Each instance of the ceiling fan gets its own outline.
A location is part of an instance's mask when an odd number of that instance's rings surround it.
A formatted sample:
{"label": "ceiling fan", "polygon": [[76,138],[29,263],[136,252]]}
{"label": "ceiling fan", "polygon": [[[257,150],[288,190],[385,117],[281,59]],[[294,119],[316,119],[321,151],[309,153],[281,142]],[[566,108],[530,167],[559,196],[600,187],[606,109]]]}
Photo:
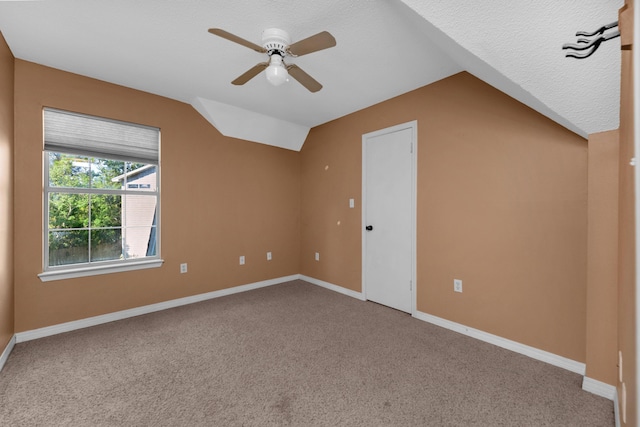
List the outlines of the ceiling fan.
{"label": "ceiling fan", "polygon": [[297,57],[332,47],[336,45],[335,39],[329,32],[324,31],[292,44],[288,33],[283,30],[275,28],[265,29],[262,34],[262,47],[221,29],[212,28],[207,31],[213,34],[249,48],[260,53],[266,53],[270,59],[266,62],[262,62],[257,64],[231,82],[235,85],[243,85],[266,69],[266,78],[272,85],[277,86],[287,81],[289,75],[295,79],[311,92],[316,92],[323,88],[321,84],[295,64],[287,64],[283,61],[286,56]]}

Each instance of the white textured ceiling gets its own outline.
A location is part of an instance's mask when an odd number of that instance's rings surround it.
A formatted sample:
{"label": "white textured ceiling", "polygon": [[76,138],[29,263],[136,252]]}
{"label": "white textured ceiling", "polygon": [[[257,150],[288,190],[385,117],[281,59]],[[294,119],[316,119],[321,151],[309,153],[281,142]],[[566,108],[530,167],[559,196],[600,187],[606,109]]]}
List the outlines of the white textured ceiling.
{"label": "white textured ceiling", "polygon": [[[0,1],[0,28],[15,57],[190,103],[223,134],[296,150],[300,148],[310,128],[457,73],[466,70],[581,135],[618,128],[619,93],[619,38],[603,44],[595,54],[584,61],[563,57],[562,44],[574,41],[577,30],[593,30],[616,19],[622,0],[510,0],[467,0],[460,3],[442,0],[279,0],[245,1],[200,0],[53,0],[45,1]],[[338,46],[291,60],[324,85],[322,91],[312,94],[293,80],[279,87],[269,85],[262,74],[240,87],[229,83],[252,66],[265,60],[265,56],[206,32],[209,27],[219,27],[260,45],[262,29],[276,27],[286,30],[294,42],[324,30],[334,34]]]}

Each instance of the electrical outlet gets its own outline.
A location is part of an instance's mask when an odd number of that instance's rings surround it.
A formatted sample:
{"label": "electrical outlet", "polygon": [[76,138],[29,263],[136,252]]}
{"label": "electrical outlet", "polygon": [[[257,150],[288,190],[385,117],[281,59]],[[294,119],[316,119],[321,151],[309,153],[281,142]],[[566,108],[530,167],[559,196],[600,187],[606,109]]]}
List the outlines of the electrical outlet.
{"label": "electrical outlet", "polygon": [[319,261],[320,257],[320,255],[317,251],[315,254],[315,260],[318,261]]}
{"label": "electrical outlet", "polygon": [[241,265],[245,265],[245,256],[240,256],[239,259],[239,264]]}
{"label": "electrical outlet", "polygon": [[272,254],[271,252],[267,252],[266,257],[268,261],[272,260]]}
{"label": "electrical outlet", "polygon": [[180,266],[180,273],[187,273],[188,269],[187,268],[187,263],[181,263]]}
{"label": "electrical outlet", "polygon": [[462,284],[462,280],[458,279],[454,279],[454,291],[457,292],[462,293],[463,291]]}

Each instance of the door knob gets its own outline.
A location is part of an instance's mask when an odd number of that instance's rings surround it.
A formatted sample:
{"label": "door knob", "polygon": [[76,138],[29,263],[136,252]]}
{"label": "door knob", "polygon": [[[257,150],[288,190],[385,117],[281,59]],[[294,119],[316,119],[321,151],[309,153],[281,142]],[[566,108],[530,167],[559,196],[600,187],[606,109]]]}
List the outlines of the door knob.
{"label": "door knob", "polygon": [[373,226],[372,225],[368,225],[365,227],[367,231],[371,231],[373,230]]}

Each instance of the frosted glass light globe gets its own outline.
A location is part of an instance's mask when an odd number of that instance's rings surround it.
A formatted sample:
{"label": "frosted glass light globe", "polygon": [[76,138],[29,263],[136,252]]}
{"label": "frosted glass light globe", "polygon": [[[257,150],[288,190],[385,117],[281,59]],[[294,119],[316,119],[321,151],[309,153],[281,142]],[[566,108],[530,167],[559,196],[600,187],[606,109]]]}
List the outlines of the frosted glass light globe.
{"label": "frosted glass light globe", "polygon": [[271,55],[270,64],[266,70],[266,78],[272,85],[276,86],[280,85],[288,80],[288,70],[284,67],[281,55],[275,54]]}

